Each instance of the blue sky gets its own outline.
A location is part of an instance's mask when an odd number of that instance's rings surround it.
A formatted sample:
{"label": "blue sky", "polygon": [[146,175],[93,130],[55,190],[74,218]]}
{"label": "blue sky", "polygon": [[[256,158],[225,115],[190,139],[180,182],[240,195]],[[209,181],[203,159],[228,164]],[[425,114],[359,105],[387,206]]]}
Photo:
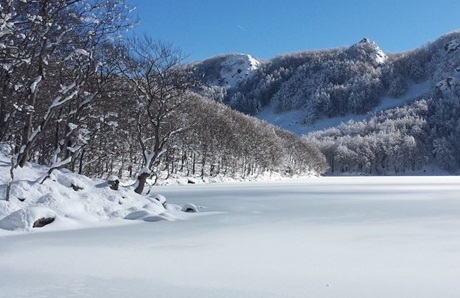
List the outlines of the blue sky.
{"label": "blue sky", "polygon": [[434,1],[414,0],[339,0],[335,1],[321,0],[156,0],[127,0],[130,4],[137,7],[135,13],[139,16],[141,23],[135,31],[146,33],[155,39],[172,43],[188,56],[189,61],[200,60],[224,53],[245,53],[261,59],[269,59],[281,54],[306,50],[325,49],[351,45],[366,37],[374,41],[386,52],[401,52],[414,49],[447,33],[460,28],[460,0],[438,0]]}

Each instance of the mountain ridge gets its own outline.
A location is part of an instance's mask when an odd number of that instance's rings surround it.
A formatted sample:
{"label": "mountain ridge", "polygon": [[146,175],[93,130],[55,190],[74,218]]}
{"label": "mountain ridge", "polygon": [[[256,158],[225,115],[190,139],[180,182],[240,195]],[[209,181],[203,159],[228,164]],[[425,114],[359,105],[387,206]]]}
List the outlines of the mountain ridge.
{"label": "mountain ridge", "polygon": [[[217,101],[222,102],[239,111],[256,116],[264,108],[268,106],[275,112],[302,110],[306,113],[303,118],[297,120],[310,125],[322,117],[342,116],[347,113],[361,115],[371,111],[384,96],[397,98],[405,94],[408,87],[414,83],[430,81],[434,88],[436,84],[449,77],[440,77],[437,71],[424,69],[422,60],[427,57],[416,58],[411,57],[419,55],[426,49],[441,42],[445,52],[450,53],[456,50],[460,44],[460,31],[454,31],[442,36],[436,41],[407,52],[385,54],[375,42],[365,38],[350,46],[323,50],[303,51],[277,56],[268,60],[255,60],[259,63],[257,68],[241,70],[244,74],[251,72],[251,76],[243,77],[231,84],[216,84],[215,72],[220,67],[216,64],[217,58],[227,58],[237,54],[226,54],[209,58],[199,62],[194,62],[192,66],[199,75],[199,79],[204,86],[200,93]],[[344,102],[338,111],[332,111],[323,105],[335,105],[339,101],[338,96],[358,99],[356,103]],[[335,90],[325,90],[324,86],[314,89],[305,82],[305,77],[318,77],[322,77],[311,80],[310,85],[326,84],[334,87]],[[211,88],[214,92],[219,88],[220,97],[211,96],[206,92]],[[228,81],[233,78],[221,76],[220,81]],[[339,88],[349,83],[349,89],[344,91]],[[348,72],[353,72],[347,77],[339,78]],[[433,72],[433,79],[428,78],[429,72]],[[327,68],[333,67],[341,68],[336,71]],[[226,71],[231,74],[238,70]],[[413,71],[405,68],[416,68]],[[359,85],[366,85],[367,89]],[[343,82],[347,80],[355,82]],[[364,90],[364,94],[358,94]],[[244,56],[248,54],[238,54]]]}
{"label": "mountain ridge", "polygon": [[[204,87],[198,92],[244,113],[252,115],[297,133],[303,131],[311,134],[307,139],[318,146],[328,159],[332,173],[349,171],[379,174],[396,173],[403,171],[396,165],[401,162],[395,157],[404,155],[398,142],[409,144],[412,137],[417,151],[410,151],[418,156],[411,166],[404,166],[404,170],[418,170],[428,165],[435,165],[451,172],[460,168],[460,142],[456,136],[460,134],[460,29],[446,34],[433,41],[407,52],[385,54],[376,43],[366,38],[350,46],[324,50],[305,51],[281,55],[262,62],[249,77],[228,88],[209,84],[206,66],[200,69],[200,79]],[[361,136],[369,136],[367,143],[376,138],[399,140],[389,142],[394,147],[382,153],[379,148],[369,149],[373,154],[367,166],[353,167],[353,156],[361,154],[351,142],[362,142],[357,140],[348,141],[346,131],[356,130],[356,126],[361,126]],[[344,119],[352,121],[335,127],[320,127],[325,131],[316,133],[311,128],[335,119]],[[403,121],[397,117],[412,119],[412,124],[406,123],[403,132],[396,126]],[[282,126],[273,119],[292,118]],[[361,146],[371,148],[371,142]],[[303,128],[295,132],[294,126]],[[375,127],[370,127],[368,123],[374,123]],[[388,126],[388,121],[396,124]],[[386,114],[389,121],[383,120]],[[333,130],[340,131],[338,136]]]}

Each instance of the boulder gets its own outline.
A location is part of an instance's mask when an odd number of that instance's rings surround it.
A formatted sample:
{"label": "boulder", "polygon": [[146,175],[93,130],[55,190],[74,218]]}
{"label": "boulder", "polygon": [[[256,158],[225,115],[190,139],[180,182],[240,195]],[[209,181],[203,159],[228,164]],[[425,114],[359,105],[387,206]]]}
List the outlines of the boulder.
{"label": "boulder", "polygon": [[0,220],[0,229],[11,230],[30,230],[34,228],[42,227],[54,222],[57,216],[55,212],[47,208],[43,207],[31,207],[17,210],[4,218]]}
{"label": "boulder", "polygon": [[54,222],[55,218],[51,217],[43,217],[45,218],[40,218],[33,223],[33,228],[40,228],[45,226]]}
{"label": "boulder", "polygon": [[112,175],[108,177],[107,182],[112,190],[118,190],[119,186],[119,181],[118,177],[117,177],[113,175]]}

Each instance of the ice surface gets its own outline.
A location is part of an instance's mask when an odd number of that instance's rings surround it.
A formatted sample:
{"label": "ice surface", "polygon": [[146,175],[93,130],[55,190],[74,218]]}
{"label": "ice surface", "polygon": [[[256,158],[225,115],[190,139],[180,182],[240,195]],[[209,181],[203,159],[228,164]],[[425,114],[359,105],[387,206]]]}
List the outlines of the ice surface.
{"label": "ice surface", "polygon": [[22,233],[12,237],[12,232],[0,231],[0,297],[223,297],[289,297],[367,297],[379,298],[398,297],[458,297],[460,269],[460,177],[439,177],[339,177],[300,179],[282,182],[229,183],[208,185],[167,186],[154,188],[156,192],[181,205],[192,201],[203,208],[200,213],[186,214],[188,220],[148,222],[137,221],[133,224],[100,228],[73,230],[43,233]]}

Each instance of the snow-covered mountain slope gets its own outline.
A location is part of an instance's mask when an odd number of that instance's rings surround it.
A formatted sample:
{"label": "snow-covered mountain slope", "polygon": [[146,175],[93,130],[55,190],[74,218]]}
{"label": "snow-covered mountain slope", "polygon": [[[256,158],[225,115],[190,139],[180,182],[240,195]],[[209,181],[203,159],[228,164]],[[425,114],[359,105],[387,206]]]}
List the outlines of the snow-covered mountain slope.
{"label": "snow-covered mountain slope", "polygon": [[245,80],[250,78],[260,65],[260,62],[251,56],[249,55],[238,54],[234,54],[225,57],[224,61],[221,62],[220,80],[214,82],[214,83],[227,88],[232,88],[236,87],[239,83]]}
{"label": "snow-covered mountain slope", "polygon": [[250,55],[242,54],[233,54],[229,54],[217,56],[195,64],[198,70],[197,71],[206,85],[222,87],[227,89],[231,88],[235,88],[242,82],[251,78],[254,73],[260,66],[262,63]]}
{"label": "snow-covered mountain slope", "polygon": [[[329,156],[328,162],[332,173],[352,171],[359,173],[385,174],[419,170],[433,165],[454,174],[460,167],[460,144],[458,140],[460,111],[458,98],[460,94],[460,30],[446,34],[412,51],[395,54],[385,54],[376,43],[366,38],[348,47],[325,50],[307,51],[278,56],[261,64],[248,79],[225,89],[216,85],[203,88],[203,95],[224,103],[232,108],[259,118],[300,135],[309,134],[308,141],[317,144],[323,154]],[[417,156],[410,165],[390,158],[403,155],[410,151],[409,156]],[[378,152],[383,145],[373,146],[373,140],[380,142],[384,139],[388,140],[387,144],[393,151]],[[368,153],[375,158],[357,163],[355,157],[361,157]],[[202,81],[216,83],[206,79],[206,74]],[[218,74],[222,69],[218,68],[213,71]],[[361,151],[364,147],[367,151],[364,155]],[[392,166],[387,165],[391,159]]]}
{"label": "snow-covered mountain slope", "polygon": [[445,93],[454,91],[460,84],[460,58],[455,59],[455,57],[460,57],[460,38],[452,40],[444,46],[445,51],[443,52],[444,56],[443,62],[449,64],[455,67],[443,67],[442,77],[446,77],[436,83],[436,88],[442,92]]}
{"label": "snow-covered mountain slope", "polygon": [[416,98],[430,91],[432,87],[430,82],[425,82],[411,85],[405,95],[399,98],[388,97],[384,97],[380,103],[373,110],[366,114],[360,115],[349,114],[347,115],[320,119],[311,124],[306,124],[299,121],[302,118],[303,112],[299,110],[278,113],[274,113],[270,107],[263,109],[256,117],[260,119],[276,125],[282,128],[292,132],[298,135],[306,135],[311,132],[332,128],[352,120],[355,121],[359,121],[385,110],[400,106],[408,103],[412,101]]}
{"label": "snow-covered mountain slope", "polygon": [[[208,59],[191,65],[200,81],[205,85],[202,90],[203,95],[228,104],[234,109],[251,114],[257,114],[264,106],[271,105],[276,112],[300,109],[305,110],[315,107],[314,114],[325,114],[329,115],[351,112],[361,112],[366,111],[365,107],[372,104],[370,98],[378,96],[382,89],[379,85],[378,79],[387,60],[386,56],[376,43],[368,39],[364,39],[350,47],[321,51],[309,51],[283,55],[262,63],[247,55],[235,54],[223,55]],[[354,93],[356,98],[355,108],[350,111],[336,111],[335,103]],[[365,85],[369,90],[361,91]],[[331,101],[331,103],[320,103],[323,101]]]}
{"label": "snow-covered mountain slope", "polygon": [[[233,108],[276,124],[295,132],[308,131],[313,127],[325,127],[320,123],[325,119],[337,120],[337,124],[348,119],[359,120],[370,113],[402,105],[422,95],[429,97],[437,85],[439,90],[444,91],[459,83],[460,63],[458,52],[460,48],[460,31],[455,31],[440,37],[435,41],[409,52],[397,54],[385,54],[377,43],[366,38],[348,47],[327,50],[307,51],[282,55],[261,63],[252,63],[249,56],[233,55],[225,55],[212,58],[196,64],[200,70],[201,80],[212,89],[204,90],[203,94],[229,105]],[[413,89],[421,85],[425,86],[414,93]],[[286,125],[280,124],[279,119],[289,118],[283,121]],[[239,63],[235,62],[239,59],[244,59]],[[237,65],[245,65],[239,69]],[[242,73],[238,77],[238,69]],[[217,91],[212,87],[221,88]],[[387,106],[389,100],[393,103]]]}

